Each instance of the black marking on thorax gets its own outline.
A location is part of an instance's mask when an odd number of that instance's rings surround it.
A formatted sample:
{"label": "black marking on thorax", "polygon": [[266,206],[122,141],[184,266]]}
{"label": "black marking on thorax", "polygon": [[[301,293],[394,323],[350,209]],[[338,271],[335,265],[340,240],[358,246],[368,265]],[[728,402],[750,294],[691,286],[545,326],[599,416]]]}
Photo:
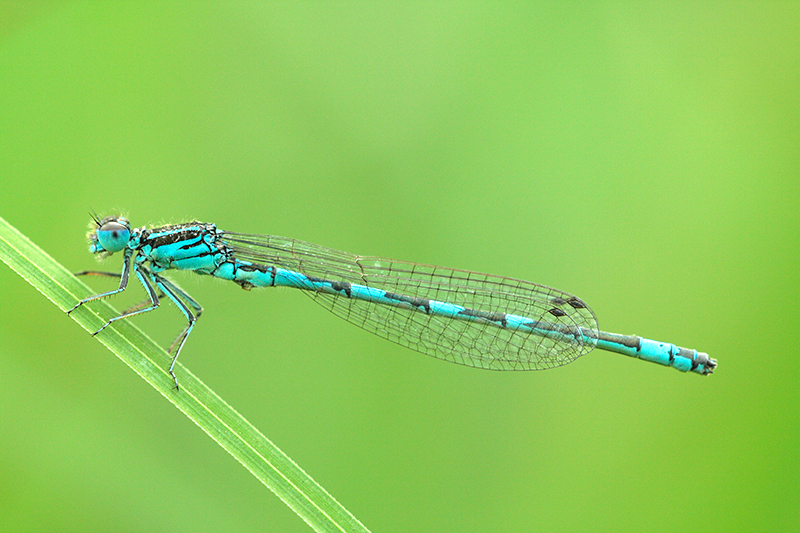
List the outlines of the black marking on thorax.
{"label": "black marking on thorax", "polygon": [[142,243],[155,247],[170,245],[182,241],[194,241],[202,238],[204,234],[211,233],[216,236],[213,225],[197,223],[187,223],[143,230],[141,239]]}

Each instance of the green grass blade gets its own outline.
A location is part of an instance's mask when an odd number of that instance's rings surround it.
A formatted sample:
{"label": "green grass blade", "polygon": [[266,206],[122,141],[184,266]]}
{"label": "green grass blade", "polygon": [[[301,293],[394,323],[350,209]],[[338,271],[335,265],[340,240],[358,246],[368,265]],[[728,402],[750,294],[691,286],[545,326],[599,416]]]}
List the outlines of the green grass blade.
{"label": "green grass blade", "polygon": [[[166,370],[170,356],[129,321],[119,321],[96,338],[140,375],[234,457],[313,528],[321,532],[367,532],[366,528],[296,464],[238,413],[184,367],[175,368],[180,380],[181,391],[174,390],[174,383]],[[91,290],[65,268],[0,217],[0,258],[62,310],[70,309],[79,299],[91,294]],[[118,312],[102,301],[78,309],[70,315],[88,331],[95,331]]]}

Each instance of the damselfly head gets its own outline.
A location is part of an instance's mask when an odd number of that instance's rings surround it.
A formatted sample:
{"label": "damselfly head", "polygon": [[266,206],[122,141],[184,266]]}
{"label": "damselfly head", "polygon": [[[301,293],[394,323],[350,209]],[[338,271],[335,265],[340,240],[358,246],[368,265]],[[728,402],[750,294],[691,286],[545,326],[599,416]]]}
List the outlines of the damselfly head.
{"label": "damselfly head", "polygon": [[103,257],[122,250],[126,247],[131,235],[130,224],[125,218],[112,216],[101,219],[93,215],[93,220],[87,235],[90,242],[90,253],[99,254]]}

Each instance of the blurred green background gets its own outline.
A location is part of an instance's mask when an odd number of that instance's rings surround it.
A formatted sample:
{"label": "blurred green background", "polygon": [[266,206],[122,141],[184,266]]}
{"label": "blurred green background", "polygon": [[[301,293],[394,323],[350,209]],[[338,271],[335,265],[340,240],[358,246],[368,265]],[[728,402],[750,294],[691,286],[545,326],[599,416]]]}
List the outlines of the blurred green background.
{"label": "blurred green background", "polygon": [[[800,400],[796,334],[800,288],[800,8],[798,3],[685,3],[408,3],[114,3],[52,2],[29,7],[4,2],[0,14],[0,214],[71,270],[97,268],[84,239],[90,211],[127,214],[135,226],[199,219],[236,231],[285,235],[362,254],[383,255],[528,279],[577,294],[594,308],[603,330],[640,335],[706,351],[719,360],[718,372],[705,378],[597,351],[564,368],[534,373],[490,373],[453,365],[409,351],[351,326],[292,290],[245,291],[213,279],[173,275],[207,310],[182,354],[182,362],[274,441],[372,531],[797,531],[800,526]],[[224,451],[68,317],[4,265],[0,267],[0,521],[6,531],[309,531],[306,525]],[[184,323],[170,303],[135,322],[166,348]],[[144,297],[136,286],[113,302],[119,310]],[[98,292],[114,285],[107,280],[89,279]],[[104,268],[120,269],[116,256]]]}

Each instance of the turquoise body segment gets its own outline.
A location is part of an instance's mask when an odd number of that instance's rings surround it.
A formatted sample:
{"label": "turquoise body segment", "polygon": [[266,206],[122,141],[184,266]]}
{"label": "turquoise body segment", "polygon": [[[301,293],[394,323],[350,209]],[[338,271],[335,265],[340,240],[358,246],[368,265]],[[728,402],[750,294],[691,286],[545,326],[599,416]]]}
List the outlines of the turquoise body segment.
{"label": "turquoise body segment", "polygon": [[92,300],[125,291],[131,269],[147,292],[149,303],[112,319],[96,333],[117,320],[156,309],[163,295],[174,301],[189,322],[170,349],[175,351],[169,371],[178,387],[173,366],[203,307],[160,273],[170,269],[186,270],[235,282],[243,288],[286,287],[299,289],[335,314],[375,334],[428,355],[464,365],[496,370],[540,370],[568,364],[596,347],[679,369],[709,375],[717,364],[704,353],[637,337],[600,332],[593,312],[582,300],[563,291],[516,279],[384,258],[360,256],[292,239],[221,231],[213,224],[196,222],[159,227],[131,229],[127,220],[116,216],[95,221],[89,236],[91,253],[107,255],[123,251],[123,266],[118,289],[84,299],[68,312]]}
{"label": "turquoise body segment", "polygon": [[705,353],[696,350],[679,347],[673,344],[655,341],[635,336],[627,336],[600,332],[597,344],[598,348],[674,368],[684,372],[692,371],[702,374],[712,373],[716,365],[716,361],[712,359]]}

